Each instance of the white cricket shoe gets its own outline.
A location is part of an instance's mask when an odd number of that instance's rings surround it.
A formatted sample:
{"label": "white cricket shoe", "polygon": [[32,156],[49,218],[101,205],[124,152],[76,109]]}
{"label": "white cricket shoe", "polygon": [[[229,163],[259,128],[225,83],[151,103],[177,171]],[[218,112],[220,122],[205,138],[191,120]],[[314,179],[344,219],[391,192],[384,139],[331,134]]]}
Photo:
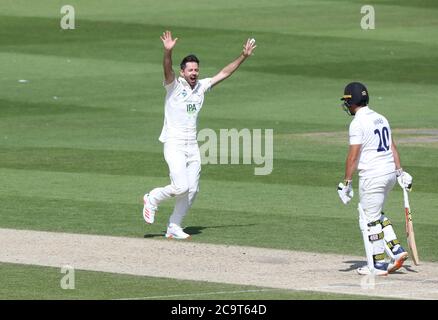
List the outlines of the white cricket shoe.
{"label": "white cricket shoe", "polygon": [[146,223],[151,224],[154,222],[155,212],[157,211],[157,207],[151,205],[149,197],[149,194],[145,194],[143,198],[144,202],[143,213],[143,217]]}
{"label": "white cricket shoe", "polygon": [[372,272],[368,266],[361,267],[357,269],[358,274],[363,275],[369,275],[382,276],[386,276],[388,275],[388,271],[387,267],[388,267],[387,263],[375,263],[374,266],[374,270],[373,268]]}
{"label": "white cricket shoe", "polygon": [[408,253],[400,246],[397,250],[398,251],[393,252],[394,254],[394,259],[391,259],[388,266],[388,272],[391,273],[396,271],[401,268],[404,262],[408,257]]}
{"label": "white cricket shoe", "polygon": [[190,238],[190,235],[184,232],[182,228],[176,224],[172,223],[168,226],[165,236],[167,238],[171,238],[181,240]]}

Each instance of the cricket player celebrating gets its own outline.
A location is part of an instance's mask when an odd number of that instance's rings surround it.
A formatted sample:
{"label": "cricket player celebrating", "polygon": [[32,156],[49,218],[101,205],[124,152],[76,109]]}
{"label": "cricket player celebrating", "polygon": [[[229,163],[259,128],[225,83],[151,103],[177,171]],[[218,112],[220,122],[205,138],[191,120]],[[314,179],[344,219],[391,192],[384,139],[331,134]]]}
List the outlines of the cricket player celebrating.
{"label": "cricket player celebrating", "polygon": [[199,59],[194,55],[190,55],[184,58],[180,65],[180,75],[177,79],[172,68],[172,51],[178,39],[173,37],[170,31],[165,31],[161,37],[164,48],[164,58],[163,62],[164,76],[164,87],[166,91],[164,125],[159,139],[164,145],[164,156],[169,168],[171,183],[164,187],[156,188],[144,195],[143,219],[149,224],[153,223],[157,208],[162,201],[175,197],[176,203],[167,228],[166,238],[186,239],[191,236],[184,232],[181,226],[183,219],[192,205],[199,190],[198,186],[201,168],[201,161],[199,148],[197,142],[197,119],[204,102],[204,94],[217,84],[231,76],[238,68],[252,53],[256,46],[254,38],[247,40],[239,57],[229,64],[213,77],[198,80],[199,72]]}
{"label": "cricket player celebrating", "polygon": [[[352,184],[353,175],[357,167],[359,174],[359,224],[363,237],[367,261],[367,266],[357,269],[358,273],[364,275],[386,275],[399,269],[408,257],[408,253],[401,247],[390,221],[382,212],[386,198],[397,180],[401,187],[411,191],[412,177],[402,169],[398,152],[391,134],[390,126],[386,118],[372,110],[368,107],[369,97],[367,88],[363,84],[356,82],[352,82],[345,87],[343,99],[343,107],[346,112],[354,117],[349,128],[349,150],[346,163],[344,182],[338,184],[338,193],[341,201],[347,205],[354,195]],[[385,262],[385,251],[391,259],[389,264]]]}

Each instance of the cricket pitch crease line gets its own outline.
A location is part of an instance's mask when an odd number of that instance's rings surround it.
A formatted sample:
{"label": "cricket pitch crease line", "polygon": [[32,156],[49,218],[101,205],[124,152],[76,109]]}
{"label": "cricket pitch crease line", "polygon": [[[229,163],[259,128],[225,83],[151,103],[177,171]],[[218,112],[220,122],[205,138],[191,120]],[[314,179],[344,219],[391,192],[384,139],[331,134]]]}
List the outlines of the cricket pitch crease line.
{"label": "cricket pitch crease line", "polygon": [[[321,286],[317,286],[312,289],[307,289],[309,290],[318,291],[323,290],[327,290],[335,288],[341,288],[348,289],[362,287],[361,281],[363,278],[356,283],[346,284],[337,284]],[[396,283],[402,281],[400,280],[384,280],[378,281],[378,279],[376,279],[372,286],[383,286],[396,284]],[[373,289],[368,288],[364,289],[364,290],[368,291]]]}
{"label": "cricket pitch crease line", "polygon": [[[361,280],[363,279],[359,278],[359,281],[355,282],[356,283],[344,284],[337,284],[321,286],[317,286],[313,289],[316,290],[322,289],[341,288],[354,288],[361,287]],[[383,286],[395,283],[399,281],[395,280],[379,281],[375,280],[375,281],[373,284],[373,286]]]}
{"label": "cricket pitch crease line", "polygon": [[419,298],[415,298],[409,297],[413,294],[433,294],[438,293],[438,290],[412,290],[408,293],[401,293],[397,295],[402,297],[406,296],[412,299],[431,300],[436,300],[436,298],[423,298],[425,297]]}
{"label": "cricket pitch crease line", "polygon": [[248,293],[263,292],[276,291],[285,290],[287,291],[289,289],[276,289],[272,288],[274,289],[259,289],[249,290],[231,291],[227,291],[207,292],[203,292],[187,294],[164,295],[160,296],[137,297],[135,298],[125,298],[111,299],[114,300],[139,300],[168,298],[179,297],[195,296],[206,295],[230,294]]}

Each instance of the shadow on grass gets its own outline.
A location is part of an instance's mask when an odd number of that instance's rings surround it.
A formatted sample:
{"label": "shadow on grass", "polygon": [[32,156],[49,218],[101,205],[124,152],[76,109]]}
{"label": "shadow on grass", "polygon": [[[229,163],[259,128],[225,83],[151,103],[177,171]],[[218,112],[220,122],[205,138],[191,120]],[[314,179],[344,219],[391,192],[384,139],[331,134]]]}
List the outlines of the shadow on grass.
{"label": "shadow on grass", "polygon": [[164,231],[163,233],[147,234],[144,235],[144,238],[149,238],[160,237],[164,237],[165,233]]}
{"label": "shadow on grass", "polygon": [[[257,224],[242,224],[240,225],[226,225],[206,226],[191,226],[184,228],[184,232],[185,232],[191,235],[198,235],[203,233],[203,230],[208,229],[231,228],[229,227],[240,227],[253,226]],[[166,231],[161,232],[163,233],[145,234],[144,237],[145,238],[163,237],[165,235]]]}

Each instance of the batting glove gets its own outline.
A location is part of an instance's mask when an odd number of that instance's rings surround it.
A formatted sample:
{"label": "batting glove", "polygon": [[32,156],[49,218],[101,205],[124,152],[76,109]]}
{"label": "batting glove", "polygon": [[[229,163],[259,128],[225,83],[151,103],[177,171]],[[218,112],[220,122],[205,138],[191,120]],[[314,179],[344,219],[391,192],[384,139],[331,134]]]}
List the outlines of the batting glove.
{"label": "batting glove", "polygon": [[412,182],[413,178],[412,177],[409,173],[405,172],[404,172],[402,168],[401,168],[397,170],[396,171],[397,180],[402,189],[406,189],[407,191],[411,191],[412,189]]}
{"label": "batting glove", "polygon": [[345,205],[349,203],[353,197],[354,195],[354,193],[351,180],[345,180],[344,182],[339,183],[337,190],[338,190],[338,194],[341,200]]}

